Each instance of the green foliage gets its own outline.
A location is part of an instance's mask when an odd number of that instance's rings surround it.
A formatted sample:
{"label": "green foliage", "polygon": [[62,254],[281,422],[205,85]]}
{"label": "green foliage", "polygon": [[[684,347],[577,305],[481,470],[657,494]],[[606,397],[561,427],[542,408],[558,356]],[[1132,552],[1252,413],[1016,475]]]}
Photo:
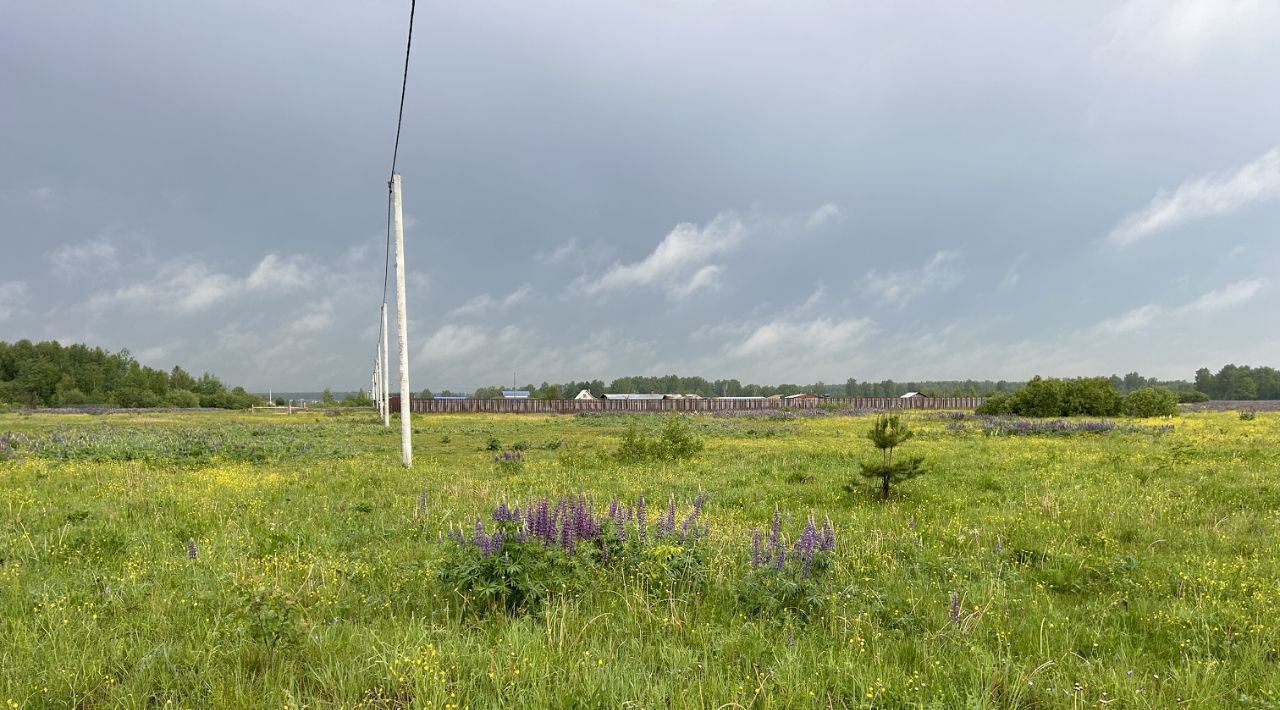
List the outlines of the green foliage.
{"label": "green foliage", "polygon": [[1126,415],[1136,417],[1174,416],[1178,413],[1178,397],[1165,388],[1145,387],[1126,395],[1123,399],[1123,410]]}
{"label": "green foliage", "polygon": [[[861,464],[860,476],[878,480],[883,499],[889,499],[892,484],[899,483],[924,474],[923,458],[918,456],[894,462],[894,449],[915,435],[906,423],[902,422],[899,415],[879,415],[866,435],[876,448],[880,449],[882,456],[881,461]],[[850,482],[845,488],[852,493],[855,489],[854,484]]]}
{"label": "green foliage", "polygon": [[271,584],[248,584],[240,583],[233,588],[232,597],[234,601],[231,617],[241,631],[252,640],[265,645],[270,653],[281,647],[295,647],[303,637],[302,622],[298,600],[293,593]]}
{"label": "green foliage", "polygon": [[[437,580],[473,612],[483,613],[494,609],[513,614],[539,609],[548,595],[566,590],[582,588],[587,577],[587,556],[572,556],[558,547],[545,545],[534,540],[522,543],[510,541],[504,544],[502,553],[484,556],[475,545],[445,545],[445,553],[436,573]],[[514,536],[515,530],[508,529],[507,533]]]}
{"label": "green foliage", "polygon": [[649,461],[665,462],[669,463],[691,458],[702,451],[704,447],[703,441],[693,433],[684,417],[670,416],[661,431],[656,437],[639,429],[634,423],[627,428],[614,455],[619,462],[630,463]]}
{"label": "green foliage", "polygon": [[989,398],[977,411],[981,414],[1009,414],[1030,417],[1099,416],[1116,416],[1122,412],[1122,399],[1108,378],[1048,379],[1036,376],[1023,387],[1010,395]]}
{"label": "green foliage", "polygon": [[326,405],[332,405],[336,403],[333,393],[329,387],[325,387],[322,393],[322,397],[321,402]]}
{"label": "green foliage", "polygon": [[826,573],[830,566],[831,556],[826,553],[817,553],[813,561],[813,572],[808,578],[790,571],[779,572],[770,565],[764,565],[754,568],[732,581],[733,598],[745,614],[775,619],[793,616],[803,619],[819,615],[827,609],[830,593]]}
{"label": "green foliage", "polygon": [[1246,409],[1239,412],[1239,419],[1243,421],[1251,421],[1255,419],[1257,415],[1256,410],[1250,409]]}
{"label": "green foliage", "polygon": [[1206,394],[1210,399],[1221,400],[1271,400],[1280,399],[1280,370],[1269,367],[1253,367],[1228,364],[1215,374],[1210,372],[1206,367],[1196,371],[1195,386],[1197,390]]}
{"label": "green foliage", "polygon": [[[423,707],[600,707],[680,705],[758,707],[925,707],[1274,707],[1280,699],[1275,649],[1280,648],[1280,549],[1280,429],[1272,413],[1241,422],[1236,411],[1186,413],[1177,428],[1162,436],[988,437],[927,415],[908,415],[915,434],[896,455],[922,453],[931,469],[894,505],[845,505],[831,511],[834,526],[858,533],[839,549],[825,578],[827,600],[800,623],[806,596],[770,591],[780,612],[752,615],[733,593],[751,568],[742,554],[746,531],[779,508],[788,526],[828,500],[831,490],[795,487],[761,469],[769,461],[788,462],[824,481],[856,476],[835,432],[859,439],[873,417],[796,418],[784,438],[749,436],[747,425],[719,428],[695,463],[667,468],[602,461],[631,421],[661,427],[653,417],[414,417],[419,465],[409,472],[400,465],[395,439],[365,412],[322,417],[217,411],[105,415],[0,413],[0,451],[7,433],[43,442],[0,462],[0,599],[0,707],[10,697],[22,707]],[[488,507],[496,495],[546,490],[689,497],[701,486],[712,494],[703,564],[654,546],[635,565],[591,560],[582,579],[570,579],[524,612],[476,614],[436,578],[446,551],[432,542],[451,519]],[[566,441],[558,452],[587,452],[579,461],[526,467],[519,480],[501,481],[480,449],[491,433],[506,441]],[[195,458],[188,441],[236,453]],[[960,599],[959,623],[949,623],[951,592]],[[199,541],[199,560],[186,559],[187,537]]]}
{"label": "green foliage", "polygon": [[1179,403],[1197,403],[1206,402],[1210,400],[1209,394],[1195,390],[1183,391],[1177,393],[1177,399]]}
{"label": "green foliage", "polygon": [[[192,407],[196,406],[245,408],[259,400],[240,389],[229,392],[217,378],[207,373],[198,381],[178,366],[167,372],[140,365],[126,349],[113,353],[79,344],[64,346],[55,341],[37,343],[21,340],[11,344],[0,340],[0,403],[32,407],[57,406],[113,405],[121,407]],[[201,399],[192,403],[192,392]]]}

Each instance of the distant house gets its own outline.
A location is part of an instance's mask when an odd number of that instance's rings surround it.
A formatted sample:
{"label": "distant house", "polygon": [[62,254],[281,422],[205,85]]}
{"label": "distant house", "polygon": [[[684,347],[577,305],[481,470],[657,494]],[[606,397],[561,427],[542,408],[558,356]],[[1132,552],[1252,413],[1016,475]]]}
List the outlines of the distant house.
{"label": "distant house", "polygon": [[576,400],[593,400],[598,398],[591,393],[590,389],[583,389],[573,398]]}
{"label": "distant house", "polygon": [[502,393],[502,399],[530,399],[530,392],[525,390],[504,390]]}
{"label": "distant house", "polygon": [[716,397],[717,400],[738,401],[760,401],[769,399],[763,396],[722,396],[720,397]]}
{"label": "distant house", "polygon": [[464,400],[469,399],[465,396],[457,395],[451,395],[447,396],[437,396],[433,399],[440,400],[453,401],[460,400]]}
{"label": "distant house", "polygon": [[799,400],[820,399],[821,397],[812,394],[804,393],[799,393],[795,394],[787,395],[784,399],[793,401],[795,400]]}
{"label": "distant house", "polygon": [[697,394],[687,394],[674,393],[663,395],[663,399],[674,400],[700,400],[704,398]]}
{"label": "distant house", "polygon": [[927,397],[924,394],[917,392],[909,392],[900,396],[900,399],[922,399]]}
{"label": "distant house", "polygon": [[660,400],[664,398],[664,395],[656,394],[622,393],[616,394],[604,394],[603,398],[607,400]]}

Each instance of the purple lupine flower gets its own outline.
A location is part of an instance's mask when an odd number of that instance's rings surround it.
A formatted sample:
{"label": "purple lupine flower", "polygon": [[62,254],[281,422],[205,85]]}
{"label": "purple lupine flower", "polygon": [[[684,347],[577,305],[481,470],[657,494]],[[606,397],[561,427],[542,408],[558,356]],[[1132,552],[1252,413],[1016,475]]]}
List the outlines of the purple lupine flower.
{"label": "purple lupine flower", "polygon": [[960,596],[956,592],[952,592],[950,599],[950,623],[959,623],[961,610]]}
{"label": "purple lupine flower", "polygon": [[802,565],[801,576],[805,578],[810,577],[811,565],[814,551],[817,547],[818,539],[817,529],[811,514],[801,536],[796,542],[795,551],[801,560]]}
{"label": "purple lupine flower", "polygon": [[753,530],[752,539],[752,565],[753,569],[758,568],[762,562],[761,543],[761,532],[758,528]]}
{"label": "purple lupine flower", "polygon": [[601,540],[601,562],[607,563],[609,560],[609,549],[608,542],[604,540]]}
{"label": "purple lupine flower", "polygon": [[836,542],[835,531],[829,518],[827,518],[822,529],[819,547],[820,551],[826,552],[830,552],[834,551]]}
{"label": "purple lupine flower", "polygon": [[189,538],[187,545],[187,553],[189,559],[194,560],[198,558],[198,552],[196,544],[193,538]]}
{"label": "purple lupine flower", "polygon": [[673,495],[669,497],[669,503],[664,524],[665,531],[669,535],[674,533],[675,529],[676,506]]}
{"label": "purple lupine flower", "polygon": [[620,510],[620,506],[618,498],[615,494],[611,500],[608,512],[609,517],[615,520],[617,520]]}
{"label": "purple lupine flower", "polygon": [[508,507],[505,498],[495,509],[492,517],[494,521],[499,522],[511,519],[511,512]]}
{"label": "purple lupine flower", "polygon": [[784,569],[786,554],[785,542],[783,538],[780,538],[778,547],[777,547],[775,552],[776,556],[774,560],[775,570],[780,572]]}
{"label": "purple lupine flower", "polygon": [[425,517],[426,513],[427,499],[427,493],[426,489],[421,489],[418,499],[418,506],[417,510],[419,518]]}
{"label": "purple lupine flower", "polygon": [[573,526],[567,519],[562,524],[560,530],[560,545],[565,551],[571,555],[575,553],[576,549]]}
{"label": "purple lupine flower", "polygon": [[769,547],[776,549],[780,544],[781,536],[781,512],[776,504],[775,508],[770,536],[768,540]]}
{"label": "purple lupine flower", "polygon": [[1001,538],[997,538],[994,544],[993,548],[994,552],[998,555],[1002,552],[1004,547],[1003,542]]}
{"label": "purple lupine flower", "polygon": [[700,490],[694,502],[694,507],[695,515],[701,515],[704,502],[704,493]]}
{"label": "purple lupine flower", "polygon": [[698,533],[698,529],[694,524],[699,512],[696,507],[682,521],[680,529],[680,535],[682,544],[687,539],[696,538]]}
{"label": "purple lupine flower", "polygon": [[645,499],[643,494],[641,494],[637,504],[637,528],[638,540],[642,545],[646,542],[647,532],[647,516],[646,512]]}

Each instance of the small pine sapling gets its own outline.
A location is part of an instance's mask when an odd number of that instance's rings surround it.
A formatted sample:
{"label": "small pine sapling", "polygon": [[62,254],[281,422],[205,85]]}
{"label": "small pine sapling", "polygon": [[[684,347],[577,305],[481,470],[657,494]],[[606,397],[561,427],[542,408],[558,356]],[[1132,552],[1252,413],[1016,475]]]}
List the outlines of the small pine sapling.
{"label": "small pine sapling", "polygon": [[[890,495],[891,485],[916,477],[925,473],[922,456],[894,461],[894,449],[915,435],[906,424],[901,422],[899,415],[879,415],[866,437],[882,452],[882,458],[880,462],[861,464],[860,476],[879,480],[882,495],[886,500]],[[845,489],[852,492],[855,488],[854,483],[847,484]]]}

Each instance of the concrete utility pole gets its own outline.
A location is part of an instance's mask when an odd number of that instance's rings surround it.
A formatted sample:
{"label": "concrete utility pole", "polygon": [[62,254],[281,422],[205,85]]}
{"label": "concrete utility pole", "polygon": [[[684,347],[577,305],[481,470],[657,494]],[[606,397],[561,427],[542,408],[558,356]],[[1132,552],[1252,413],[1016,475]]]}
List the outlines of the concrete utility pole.
{"label": "concrete utility pole", "polygon": [[387,356],[389,349],[389,335],[387,305],[384,301],[381,313],[383,338],[379,355],[380,359],[379,371],[380,375],[380,390],[381,396],[380,407],[383,417],[384,427],[389,427],[389,398]]}
{"label": "concrete utility pole", "polygon": [[411,394],[409,376],[407,323],[402,204],[401,193],[401,179],[399,173],[393,173],[391,181],[395,240],[396,292],[398,333],[402,459],[403,466],[410,467],[412,463],[412,453],[410,407]]}

